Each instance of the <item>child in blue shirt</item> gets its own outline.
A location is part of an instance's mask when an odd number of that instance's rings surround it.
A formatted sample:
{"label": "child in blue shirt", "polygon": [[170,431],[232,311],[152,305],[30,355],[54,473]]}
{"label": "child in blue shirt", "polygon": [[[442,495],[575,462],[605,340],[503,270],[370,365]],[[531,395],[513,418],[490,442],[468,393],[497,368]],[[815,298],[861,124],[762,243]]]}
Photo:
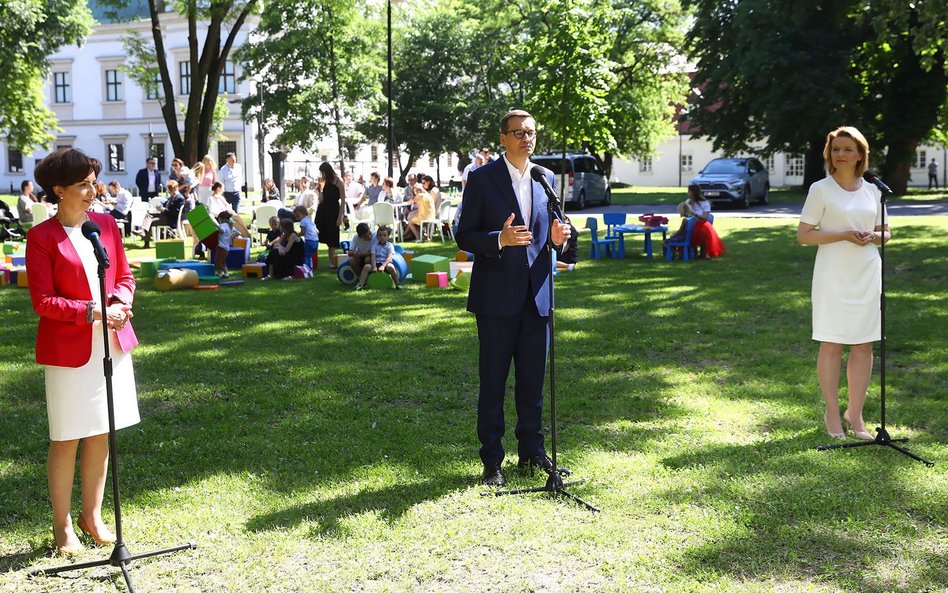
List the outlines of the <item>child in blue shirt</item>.
{"label": "child in blue shirt", "polygon": [[225,211],[218,214],[217,219],[219,224],[218,239],[215,257],[215,271],[220,277],[225,278],[230,277],[227,268],[227,258],[231,246],[233,230],[231,226],[231,218],[229,212]]}
{"label": "child in blue shirt", "polygon": [[356,285],[356,290],[362,290],[365,286],[369,273],[375,271],[388,273],[392,278],[396,289],[402,289],[398,270],[392,262],[395,253],[394,244],[387,242],[392,230],[388,227],[384,226],[379,228],[376,234],[376,241],[372,248],[372,255],[375,265],[365,265],[362,270],[359,281]]}
{"label": "child in blue shirt", "polygon": [[294,216],[300,225],[304,248],[304,265],[311,273],[313,268],[312,263],[312,257],[318,248],[318,232],[314,222],[310,219],[308,211],[305,206],[295,206],[293,212]]}

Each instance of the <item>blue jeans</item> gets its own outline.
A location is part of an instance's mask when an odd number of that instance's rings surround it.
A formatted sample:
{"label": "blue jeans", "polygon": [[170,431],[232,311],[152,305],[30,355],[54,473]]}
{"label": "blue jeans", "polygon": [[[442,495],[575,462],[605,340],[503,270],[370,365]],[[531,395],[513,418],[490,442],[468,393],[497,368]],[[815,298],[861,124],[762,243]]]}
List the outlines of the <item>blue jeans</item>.
{"label": "blue jeans", "polygon": [[317,251],[319,243],[318,240],[304,240],[304,265],[311,270],[313,269],[312,260],[313,254]]}

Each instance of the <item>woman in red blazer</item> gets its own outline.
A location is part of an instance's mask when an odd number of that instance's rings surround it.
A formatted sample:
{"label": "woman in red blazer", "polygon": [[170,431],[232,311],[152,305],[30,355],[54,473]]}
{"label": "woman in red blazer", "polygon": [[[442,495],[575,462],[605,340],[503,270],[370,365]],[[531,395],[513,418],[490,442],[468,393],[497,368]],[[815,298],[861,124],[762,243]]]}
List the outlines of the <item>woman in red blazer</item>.
{"label": "woman in red blazer", "polygon": [[[96,196],[94,186],[101,163],[76,149],[68,148],[53,152],[37,164],[33,177],[47,192],[48,200],[58,205],[57,215],[30,229],[27,238],[27,266],[32,304],[40,318],[36,346],[36,361],[44,366],[50,438],[48,476],[53,515],[53,529],[57,554],[74,555],[83,548],[74,530],[70,512],[76,457],[81,442],[80,474],[82,506],[76,525],[98,545],[114,544],[115,538],[103,521],[101,512],[108,461],[108,415],[103,365],[104,351],[102,331],[110,332],[116,428],[122,428],[139,422],[136,393],[130,350],[138,343],[129,321],[135,284],[128,265],[118,227],[111,216],[88,211]],[[111,264],[105,274],[106,296],[100,294],[96,259],[90,242],[81,233],[80,226],[89,219],[97,223]],[[107,300],[106,321],[101,318],[101,300]]]}

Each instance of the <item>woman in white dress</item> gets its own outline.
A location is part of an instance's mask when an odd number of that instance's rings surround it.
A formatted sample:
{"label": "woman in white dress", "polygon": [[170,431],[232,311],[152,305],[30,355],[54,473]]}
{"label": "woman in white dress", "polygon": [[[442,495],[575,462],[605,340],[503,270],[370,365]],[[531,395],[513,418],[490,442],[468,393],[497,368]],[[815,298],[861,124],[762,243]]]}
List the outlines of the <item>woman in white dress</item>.
{"label": "woman in white dress", "polygon": [[[95,183],[101,164],[78,150],[71,148],[56,150],[36,165],[34,178],[48,192],[49,200],[59,204],[56,216],[30,229],[27,239],[27,264],[32,305],[39,316],[35,361],[44,366],[50,441],[48,464],[48,480],[53,513],[53,530],[57,554],[76,555],[83,547],[75,532],[70,513],[76,458],[80,448],[81,511],[76,519],[78,527],[98,545],[115,543],[115,537],[104,523],[101,512],[108,464],[108,418],[106,388],[103,369],[104,349],[103,330],[108,332],[113,370],[115,428],[123,428],[140,422],[130,350],[138,343],[129,321],[135,287],[116,222],[111,216],[89,211],[95,199]],[[99,226],[101,242],[107,252],[111,265],[105,270],[105,296],[100,291],[97,260],[91,242],[82,235],[81,226],[89,220]],[[107,302],[106,318],[103,323],[101,302]]]}
{"label": "woman in white dress", "polygon": [[869,147],[865,138],[856,128],[845,126],[829,132],[823,153],[828,173],[827,177],[811,185],[801,215],[797,233],[797,241],[804,245],[818,245],[812,283],[812,338],[820,343],[817,365],[817,374],[825,405],[824,424],[830,438],[845,438],[838,402],[839,380],[844,346],[850,346],[847,366],[848,406],[843,418],[858,439],[873,440],[865,428],[862,412],[873,364],[873,343],[881,338],[880,305],[881,279],[881,260],[876,246],[891,237],[888,225],[882,226],[883,213],[879,189],[861,178],[868,166]]}

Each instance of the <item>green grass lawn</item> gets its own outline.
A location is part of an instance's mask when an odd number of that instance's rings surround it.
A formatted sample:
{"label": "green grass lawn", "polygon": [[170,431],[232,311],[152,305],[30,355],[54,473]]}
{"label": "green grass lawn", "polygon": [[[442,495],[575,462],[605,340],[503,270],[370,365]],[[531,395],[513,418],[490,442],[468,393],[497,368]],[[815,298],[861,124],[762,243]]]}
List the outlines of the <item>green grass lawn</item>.
{"label": "green grass lawn", "polygon": [[[720,261],[654,262],[637,255],[623,260],[582,261],[575,271],[558,275],[556,340],[560,462],[590,481],[571,490],[603,509],[601,515],[548,495],[484,498],[474,429],[477,391],[476,330],[462,293],[410,285],[405,291],[352,291],[324,268],[310,281],[249,283],[229,290],[156,293],[143,280],[137,293],[135,327],[143,344],[134,353],[142,423],[119,434],[125,537],[133,553],[195,540],[199,549],[138,561],[130,569],[138,591],[195,592],[497,592],[931,592],[948,590],[948,361],[948,258],[944,246],[948,217],[900,218],[888,253],[888,427],[893,436],[911,437],[910,449],[937,463],[933,469],[882,446],[821,453],[813,448],[826,442],[810,330],[809,289],[815,249],[795,245],[795,219],[720,218],[716,225],[729,251]],[[124,591],[120,572],[107,567],[48,578],[27,577],[27,569],[61,565],[49,555],[52,540],[46,482],[47,431],[42,370],[32,362],[36,323],[26,290],[2,287],[0,302],[0,592]],[[506,472],[513,488],[540,485],[542,480],[516,473],[513,405],[509,405]],[[866,407],[867,426],[876,427],[880,410],[877,376]],[[415,251],[454,254],[451,245],[427,244]],[[79,562],[108,556],[106,549],[84,552]]]}

